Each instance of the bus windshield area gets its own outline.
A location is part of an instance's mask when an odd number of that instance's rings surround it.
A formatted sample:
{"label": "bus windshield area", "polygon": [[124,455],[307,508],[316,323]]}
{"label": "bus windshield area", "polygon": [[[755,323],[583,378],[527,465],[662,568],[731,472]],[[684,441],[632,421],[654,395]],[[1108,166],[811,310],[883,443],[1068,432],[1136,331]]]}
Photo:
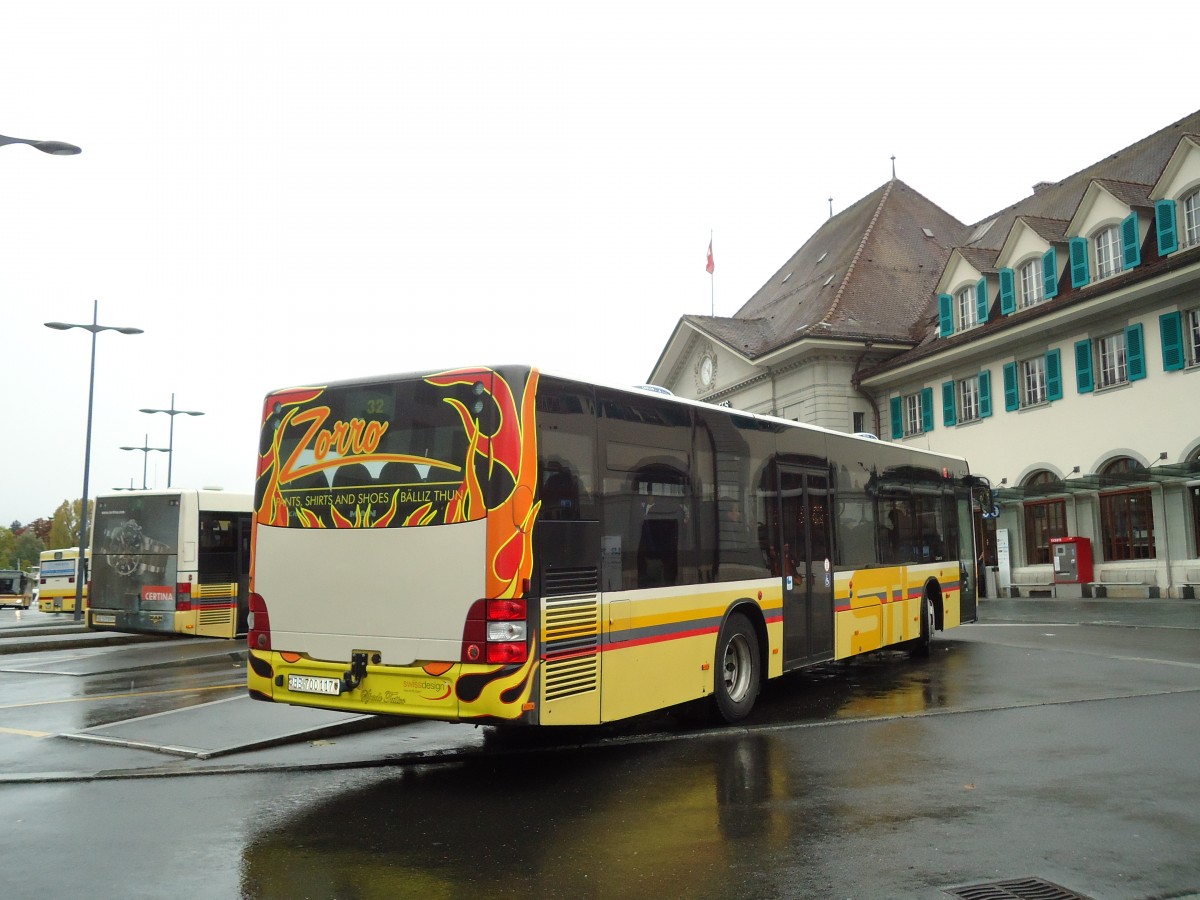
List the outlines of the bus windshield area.
{"label": "bus windshield area", "polygon": [[290,527],[393,527],[442,524],[481,518],[496,497],[506,496],[512,489],[516,473],[505,455],[514,443],[508,432],[517,426],[515,400],[506,383],[484,370],[376,383],[362,383],[317,390],[285,392],[268,397],[262,434],[256,505],[262,511],[264,497],[272,494],[273,523]]}

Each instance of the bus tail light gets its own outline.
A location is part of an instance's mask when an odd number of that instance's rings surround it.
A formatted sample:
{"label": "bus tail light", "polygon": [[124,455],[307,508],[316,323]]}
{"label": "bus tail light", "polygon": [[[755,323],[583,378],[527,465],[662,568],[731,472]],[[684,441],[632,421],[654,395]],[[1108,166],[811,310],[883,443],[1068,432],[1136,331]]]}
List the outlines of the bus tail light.
{"label": "bus tail light", "polygon": [[465,625],[461,661],[466,662],[496,664],[523,664],[528,658],[528,641],[527,604],[524,599],[478,600],[470,611]]}
{"label": "bus tail light", "polygon": [[175,608],[177,612],[188,612],[192,610],[191,583],[177,583],[175,594]]}
{"label": "bus tail light", "polygon": [[250,592],[248,600],[248,645],[251,650],[257,650],[268,651],[272,649],[271,640],[269,614],[264,600],[258,593]]}

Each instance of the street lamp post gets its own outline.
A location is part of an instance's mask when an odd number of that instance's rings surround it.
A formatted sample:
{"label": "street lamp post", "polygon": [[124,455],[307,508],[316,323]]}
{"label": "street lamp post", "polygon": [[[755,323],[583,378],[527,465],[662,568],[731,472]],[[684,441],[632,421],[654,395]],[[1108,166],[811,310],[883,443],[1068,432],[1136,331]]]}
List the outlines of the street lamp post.
{"label": "street lamp post", "polygon": [[148,489],[147,480],[147,465],[148,453],[151,451],[156,451],[169,453],[169,448],[150,447],[148,444],[148,433],[144,439],[144,445],[140,447],[134,446],[121,446],[120,449],[127,451],[141,451],[144,453],[143,472],[143,490]]}
{"label": "street lamp post", "polygon": [[[57,322],[46,322],[44,326],[58,330],[68,330],[72,328],[80,328],[91,332],[91,358],[90,365],[86,431],[79,555],[81,574],[86,570],[86,557],[88,521],[88,508],[91,436],[92,432],[96,345],[96,334],[102,331],[113,330],[126,335],[141,334],[144,330],[133,327],[98,325],[98,301],[94,301],[93,322],[89,324],[84,324]],[[82,620],[82,596],[84,576],[76,577],[76,594],[73,618],[77,621]]]}
{"label": "street lamp post", "polygon": [[52,155],[75,155],[82,152],[81,148],[65,142],[36,140],[17,138],[0,135],[0,146],[15,144],[23,144],[31,146],[45,153]]}
{"label": "street lamp post", "polygon": [[168,455],[168,482],[167,487],[171,488],[172,480],[173,446],[173,426],[175,416],[181,414],[192,416],[200,416],[205,414],[199,411],[182,410],[174,408],[175,396],[172,392],[171,399],[171,405],[169,409],[156,409],[144,408],[139,411],[146,414],[162,413],[169,415],[170,421]]}

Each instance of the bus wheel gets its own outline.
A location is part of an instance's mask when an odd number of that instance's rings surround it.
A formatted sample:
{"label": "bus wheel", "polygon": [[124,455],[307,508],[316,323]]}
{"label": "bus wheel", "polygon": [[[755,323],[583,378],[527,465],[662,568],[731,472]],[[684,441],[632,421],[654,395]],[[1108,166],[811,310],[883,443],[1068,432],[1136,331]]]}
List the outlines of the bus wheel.
{"label": "bus wheel", "polygon": [[728,618],[722,628],[717,643],[716,659],[718,664],[714,687],[714,699],[718,713],[726,723],[735,723],[747,717],[753,708],[760,686],[760,662],[758,638],[752,626],[745,616],[736,613]]}
{"label": "bus wheel", "polygon": [[920,657],[928,657],[931,653],[931,647],[935,626],[935,615],[932,601],[927,591],[922,597],[921,620],[921,636],[911,643],[911,651],[913,656]]}

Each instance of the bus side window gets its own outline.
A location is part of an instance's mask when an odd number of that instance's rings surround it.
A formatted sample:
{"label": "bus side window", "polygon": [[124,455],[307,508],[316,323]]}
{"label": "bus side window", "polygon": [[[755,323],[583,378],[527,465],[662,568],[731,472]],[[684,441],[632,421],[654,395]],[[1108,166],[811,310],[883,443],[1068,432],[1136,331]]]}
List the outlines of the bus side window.
{"label": "bus side window", "polygon": [[630,535],[637,535],[636,554],[636,587],[673,586],[679,582],[681,545],[686,538],[689,509],[686,477],[682,472],[664,464],[653,464],[638,472],[633,483],[634,498]]}
{"label": "bus side window", "polygon": [[541,516],[548,519],[565,520],[575,520],[580,518],[580,496],[579,481],[568,464],[557,461],[551,461],[546,464],[541,492]]}

